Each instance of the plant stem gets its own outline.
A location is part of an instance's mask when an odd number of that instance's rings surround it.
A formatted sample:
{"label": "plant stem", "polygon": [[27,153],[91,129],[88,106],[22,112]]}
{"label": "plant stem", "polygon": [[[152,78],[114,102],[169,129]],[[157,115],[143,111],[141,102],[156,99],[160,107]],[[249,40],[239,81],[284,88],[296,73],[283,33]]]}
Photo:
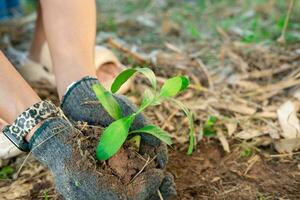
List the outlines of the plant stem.
{"label": "plant stem", "polygon": [[294,4],[295,0],[290,0],[290,2],[287,15],[285,19],[284,26],[282,30],[281,36],[276,40],[280,43],[283,43],[284,45],[285,41],[285,37],[287,28],[291,14]]}
{"label": "plant stem", "polygon": [[136,115],[140,114],[142,112],[151,105],[155,103],[159,98],[160,97],[156,96],[154,98],[145,105],[139,108],[138,111],[134,114]]}

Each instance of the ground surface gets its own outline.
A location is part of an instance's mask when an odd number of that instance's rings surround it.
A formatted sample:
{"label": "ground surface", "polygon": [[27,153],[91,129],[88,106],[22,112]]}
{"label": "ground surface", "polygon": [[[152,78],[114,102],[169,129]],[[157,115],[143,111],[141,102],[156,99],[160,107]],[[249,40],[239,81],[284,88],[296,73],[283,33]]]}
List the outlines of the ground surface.
{"label": "ground surface", "polygon": [[[133,0],[119,1],[99,1],[101,12],[99,19],[99,32],[96,43],[112,47],[124,64],[131,66],[149,66],[156,72],[160,85],[166,78],[180,74],[188,75],[191,80],[191,88],[179,97],[194,113],[198,145],[192,156],[186,156],[188,136],[187,122],[181,111],[167,103],[146,111],[147,116],[156,124],[171,133],[174,143],[174,147],[169,149],[170,153],[169,171],[175,176],[178,192],[178,199],[300,199],[300,154],[296,149],[291,153],[278,153],[275,148],[284,131],[279,123],[277,109],[288,100],[299,105],[300,71],[300,14],[299,10],[300,3],[296,1],[289,25],[285,45],[275,41],[280,37],[288,7],[288,1],[264,1],[260,0],[232,1],[153,1],[149,0],[142,3]],[[56,199],[52,176],[46,168],[30,157],[24,163],[25,155],[16,158],[1,163],[4,165],[11,166],[16,172],[24,162],[18,178],[14,180],[15,174],[0,182],[0,199]],[[23,50],[27,48],[33,23],[17,24],[7,30],[14,45]],[[128,94],[134,102],[140,103],[143,92],[150,84],[142,77],[138,76]],[[32,83],[34,87],[42,98],[50,99],[58,104],[55,90],[44,83]],[[217,116],[217,122],[214,126],[216,134],[209,137],[203,136],[203,127],[209,116]],[[299,109],[295,112],[299,119]]]}

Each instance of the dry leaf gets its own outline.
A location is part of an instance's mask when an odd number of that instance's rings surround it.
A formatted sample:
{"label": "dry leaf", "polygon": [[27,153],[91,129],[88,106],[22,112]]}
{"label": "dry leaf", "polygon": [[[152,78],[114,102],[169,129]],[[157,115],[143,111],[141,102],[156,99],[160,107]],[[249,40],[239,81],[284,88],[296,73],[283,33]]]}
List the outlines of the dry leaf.
{"label": "dry leaf", "polygon": [[267,134],[266,132],[255,130],[244,130],[240,132],[235,135],[235,137],[246,140],[254,138],[260,136]]}
{"label": "dry leaf", "polygon": [[236,131],[237,127],[237,122],[236,122],[230,121],[232,122],[226,122],[225,125],[227,129],[227,134],[230,136],[232,136],[235,131]]}
{"label": "dry leaf", "polygon": [[300,101],[300,88],[299,90],[295,92],[293,96],[296,98]]}
{"label": "dry leaf", "polygon": [[214,103],[210,105],[216,109],[228,110],[229,111],[246,115],[251,115],[255,114],[256,110],[255,108],[249,107],[245,105],[239,104],[234,104],[223,102],[225,103],[217,102],[218,103]]}
{"label": "dry leaf", "polygon": [[285,138],[295,138],[300,136],[300,127],[299,120],[297,117],[297,108],[296,104],[291,101],[288,101],[281,105],[277,111],[277,113],[280,125],[283,131],[280,134]]}
{"label": "dry leaf", "polygon": [[221,130],[218,130],[217,132],[217,136],[223,147],[224,151],[227,151],[225,152],[230,153],[230,150],[228,142],[225,136]]}
{"label": "dry leaf", "polygon": [[280,153],[293,153],[291,152],[296,151],[300,149],[300,138],[293,138],[291,139],[286,139],[276,140],[274,143],[275,149]]}

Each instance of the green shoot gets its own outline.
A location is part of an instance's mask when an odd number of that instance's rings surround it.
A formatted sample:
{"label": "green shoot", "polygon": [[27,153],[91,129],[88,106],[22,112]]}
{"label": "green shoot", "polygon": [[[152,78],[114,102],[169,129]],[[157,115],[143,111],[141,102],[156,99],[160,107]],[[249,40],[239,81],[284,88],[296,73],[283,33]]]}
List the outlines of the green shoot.
{"label": "green shoot", "polygon": [[251,144],[247,143],[243,143],[239,146],[241,146],[241,150],[240,155],[241,158],[251,157],[253,154],[253,146]]}
{"label": "green shoot", "polygon": [[49,200],[48,192],[46,191],[44,191],[44,200]]}
{"label": "green shoot", "polygon": [[152,88],[145,91],[143,100],[138,110],[134,113],[128,116],[121,118],[121,110],[118,104],[113,98],[112,94],[99,85],[94,85],[93,89],[96,94],[97,98],[106,110],[116,121],[109,125],[104,131],[100,138],[96,151],[96,157],[100,160],[107,160],[119,150],[125,141],[129,134],[142,133],[150,134],[159,139],[170,146],[172,143],[171,139],[168,133],[156,126],[152,125],[148,125],[140,129],[129,132],[129,130],[136,116],[150,106],[154,106],[159,104],[165,100],[169,100],[182,109],[189,121],[189,130],[190,128],[189,139],[190,142],[188,150],[188,154],[192,154],[195,144],[195,138],[193,116],[183,103],[172,98],[184,90],[189,86],[189,79],[184,76],[178,76],[168,79],[158,92],[156,77],[152,70],[148,68],[131,68],[126,70],[125,70],[116,77],[111,87],[111,92],[114,93],[120,89],[125,82],[137,72],[141,73],[147,77],[151,84]]}
{"label": "green shoot", "polygon": [[217,121],[217,117],[215,116],[209,116],[209,117],[203,127],[203,135],[207,137],[211,137],[216,135],[217,132],[215,128],[215,125]]}
{"label": "green shoot", "polygon": [[184,104],[179,101],[175,99],[170,99],[174,104],[181,108],[183,112],[184,112],[188,119],[189,127],[189,145],[187,154],[190,155],[191,155],[196,144],[195,137],[195,132],[193,116],[192,114]]}

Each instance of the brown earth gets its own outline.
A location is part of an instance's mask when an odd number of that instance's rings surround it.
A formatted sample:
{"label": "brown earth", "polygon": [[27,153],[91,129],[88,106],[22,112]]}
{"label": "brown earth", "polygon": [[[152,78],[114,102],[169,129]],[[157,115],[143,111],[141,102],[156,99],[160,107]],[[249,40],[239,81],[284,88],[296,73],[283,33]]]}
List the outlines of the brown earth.
{"label": "brown earth", "polygon": [[216,141],[208,141],[200,144],[196,152],[191,156],[187,156],[185,151],[171,151],[170,161],[168,169],[175,177],[178,193],[178,199],[246,199],[300,199],[300,173],[297,164],[297,158],[299,163],[300,156],[295,156],[294,159],[287,157],[272,158],[272,157],[258,153],[246,158],[241,157],[241,150],[237,145],[230,154],[225,154],[223,150]]}

